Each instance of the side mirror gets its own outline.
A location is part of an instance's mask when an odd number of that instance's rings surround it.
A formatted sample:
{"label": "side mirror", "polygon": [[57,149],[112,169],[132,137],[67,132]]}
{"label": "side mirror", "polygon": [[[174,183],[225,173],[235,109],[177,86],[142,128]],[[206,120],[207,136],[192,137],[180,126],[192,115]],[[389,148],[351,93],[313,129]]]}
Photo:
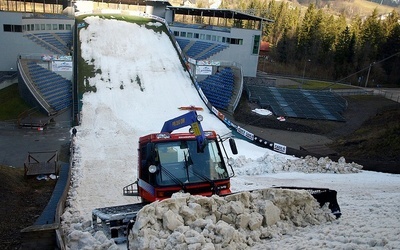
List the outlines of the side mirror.
{"label": "side mirror", "polygon": [[229,138],[229,143],[231,150],[234,155],[238,154],[238,152],[236,144],[234,139],[233,138]]}

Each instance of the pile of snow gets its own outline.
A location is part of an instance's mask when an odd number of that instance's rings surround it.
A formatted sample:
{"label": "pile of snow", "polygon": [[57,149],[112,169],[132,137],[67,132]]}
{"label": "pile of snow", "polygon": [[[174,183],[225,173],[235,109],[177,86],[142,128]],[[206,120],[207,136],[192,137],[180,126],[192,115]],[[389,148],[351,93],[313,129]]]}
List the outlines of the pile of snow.
{"label": "pile of snow", "polygon": [[324,157],[318,158],[310,156],[307,156],[303,159],[288,159],[282,170],[291,172],[292,171],[310,173],[338,173],[342,174],[351,173],[358,173],[362,170],[363,166],[359,164],[352,162],[348,164],[343,156],[339,158],[338,162],[333,161],[328,157]]}
{"label": "pile of snow", "polygon": [[234,249],[247,249],[263,239],[269,239],[285,232],[290,228],[319,224],[334,220],[330,211],[321,209],[316,201],[306,190],[288,190],[271,188],[249,192],[243,192],[225,197],[214,196],[210,197],[194,196],[178,193],[171,198],[158,202],[154,202],[144,207],[138,214],[137,219],[129,236],[129,249],[221,249],[225,248]]}
{"label": "pile of snow", "polygon": [[259,115],[268,116],[272,115],[272,112],[266,109],[262,109],[256,108],[257,109],[253,109],[252,112],[259,114]]}
{"label": "pile of snow", "polygon": [[288,172],[320,173],[339,173],[343,174],[348,173],[359,173],[363,166],[353,162],[348,164],[343,156],[339,158],[338,162],[332,160],[328,157],[317,158],[312,156],[306,156],[305,158],[283,157],[280,155],[267,153],[261,157],[254,159],[254,156],[251,158],[241,155],[234,160],[233,164],[236,174],[241,175],[257,175],[269,173]]}

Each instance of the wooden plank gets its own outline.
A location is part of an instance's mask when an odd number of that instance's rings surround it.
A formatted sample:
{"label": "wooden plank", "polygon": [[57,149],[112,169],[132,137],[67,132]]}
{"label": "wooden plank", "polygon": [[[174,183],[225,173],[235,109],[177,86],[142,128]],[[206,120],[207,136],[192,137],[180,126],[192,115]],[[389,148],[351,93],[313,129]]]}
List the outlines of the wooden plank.
{"label": "wooden plank", "polygon": [[31,175],[50,174],[55,174],[56,172],[56,164],[55,162],[51,163],[44,162],[40,162],[38,163],[29,163],[27,166],[26,171],[26,175]]}

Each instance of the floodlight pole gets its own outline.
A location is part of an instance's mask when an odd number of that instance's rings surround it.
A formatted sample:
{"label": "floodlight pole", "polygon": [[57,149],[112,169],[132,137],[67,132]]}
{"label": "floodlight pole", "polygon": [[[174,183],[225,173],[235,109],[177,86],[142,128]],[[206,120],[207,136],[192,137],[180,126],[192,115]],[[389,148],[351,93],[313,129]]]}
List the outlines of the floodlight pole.
{"label": "floodlight pole", "polygon": [[310,59],[309,59],[305,61],[303,72],[302,82],[301,84],[303,87],[305,76],[305,74],[307,62],[310,62]]}
{"label": "floodlight pole", "polygon": [[367,86],[368,82],[371,68],[374,63],[375,65],[375,62],[374,62],[370,64],[369,67],[367,75],[365,85],[365,89]]}

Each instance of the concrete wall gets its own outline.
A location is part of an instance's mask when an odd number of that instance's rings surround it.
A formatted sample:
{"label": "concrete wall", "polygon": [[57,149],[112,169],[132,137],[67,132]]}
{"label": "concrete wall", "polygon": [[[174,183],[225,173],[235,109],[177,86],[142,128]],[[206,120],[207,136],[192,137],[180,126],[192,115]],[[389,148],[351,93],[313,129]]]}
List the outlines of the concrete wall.
{"label": "concrete wall", "polygon": [[16,77],[18,76],[14,77],[10,79],[5,80],[0,82],[0,90],[10,86],[13,84],[17,83],[18,81],[18,77]]}
{"label": "concrete wall", "polygon": [[215,60],[229,61],[239,63],[242,67],[242,72],[244,77],[256,77],[258,61],[258,54],[252,54],[253,48],[253,44],[254,36],[259,35],[261,36],[261,31],[259,30],[239,29],[235,28],[231,28],[231,38],[239,38],[243,39],[243,44],[241,45],[230,44],[228,49],[221,52],[211,58]]}
{"label": "concrete wall", "polygon": [[46,50],[25,37],[24,37],[22,32],[4,32],[3,24],[22,25],[22,21],[23,13],[11,12],[0,12],[0,30],[1,52],[2,56],[0,58],[0,71],[16,71],[17,69],[16,63],[17,59],[20,54],[44,53],[48,52]]}
{"label": "concrete wall", "polygon": [[[0,34],[1,48],[0,67],[0,71],[16,71],[17,69],[16,63],[18,56],[22,54],[26,57],[33,56],[37,57],[43,54],[54,54],[24,36],[24,32],[4,32],[4,25],[20,25],[40,23],[60,23],[67,24],[65,23],[73,24],[75,19],[62,19],[54,18],[48,19],[40,18],[36,18],[31,14],[27,13],[9,12],[2,12],[0,14]],[[54,31],[45,30],[40,32],[62,32],[58,30]],[[40,31],[30,31],[31,34]]]}

